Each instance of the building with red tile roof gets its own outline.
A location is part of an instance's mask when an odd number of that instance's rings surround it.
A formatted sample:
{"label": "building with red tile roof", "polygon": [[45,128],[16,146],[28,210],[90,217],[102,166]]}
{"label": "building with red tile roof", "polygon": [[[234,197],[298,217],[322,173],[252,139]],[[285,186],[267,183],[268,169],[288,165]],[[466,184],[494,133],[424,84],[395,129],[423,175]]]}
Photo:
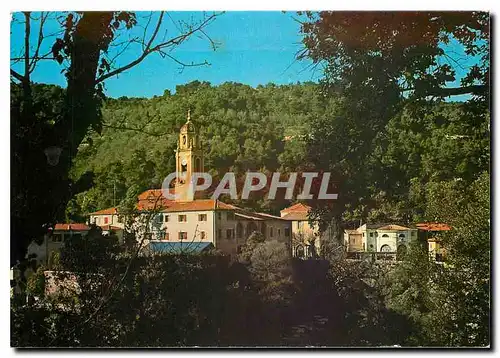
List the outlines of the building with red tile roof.
{"label": "building with red tile roof", "polygon": [[95,212],[90,213],[90,215],[117,215],[118,213],[118,209],[115,207],[110,207],[112,208],[108,208],[100,210],[99,210]]}
{"label": "building with red tile roof", "polygon": [[297,203],[293,205],[282,210],[281,211],[282,215],[283,213],[300,212],[309,212],[311,209],[311,207],[305,204],[301,203]]}
{"label": "building with red tile roof", "polygon": [[452,229],[450,225],[444,223],[430,222],[425,222],[421,223],[417,223],[416,225],[419,230],[423,232],[423,238],[427,241],[428,245],[429,256],[437,262],[441,262],[445,260],[446,256],[446,250],[441,239],[440,234],[444,232],[450,231]]}
{"label": "building with red tile roof", "polygon": [[292,245],[293,247],[292,252],[293,256],[301,258],[311,257],[315,257],[321,252],[321,241],[319,235],[319,228],[317,224],[309,222],[309,214],[311,207],[303,203],[297,203],[280,211],[281,217],[282,219],[290,222],[292,235]]}
{"label": "building with red tile roof", "polygon": [[124,230],[124,221],[122,215],[121,216],[117,207],[112,207],[100,210],[99,210],[90,214],[89,223],[94,224],[102,228],[109,226],[113,226],[119,229]]}
{"label": "building with red tile roof", "polygon": [[[188,114],[188,121],[181,127],[176,154],[176,169],[178,177],[185,178],[174,183],[174,187],[169,188],[169,193],[178,195],[178,200],[172,200],[165,197],[162,189],[150,189],[143,192],[138,196],[136,208],[142,218],[152,215],[149,221],[149,228],[145,238],[147,242],[211,242],[216,249],[231,255],[237,254],[248,237],[254,232],[261,232],[266,239],[277,240],[286,243],[290,246],[291,236],[291,222],[281,217],[263,213],[258,213],[240,208],[219,200],[201,198],[201,196],[194,196],[186,189],[193,172],[204,172],[203,147],[195,124]],[[90,221],[101,227],[114,226],[124,228],[124,219],[115,207],[97,211],[90,214]],[[140,220],[136,219],[135,225],[141,225]]]}
{"label": "building with red tile roof", "polygon": [[83,223],[56,223],[44,237],[44,241],[39,245],[34,241],[29,245],[27,255],[36,255],[37,262],[47,265],[51,256],[55,252],[59,252],[63,246],[65,241],[80,237],[87,235],[90,230],[89,226]]}
{"label": "building with red tile roof", "polygon": [[52,231],[86,231],[90,230],[90,227],[85,224],[81,223],[56,223],[53,228],[49,229]]}

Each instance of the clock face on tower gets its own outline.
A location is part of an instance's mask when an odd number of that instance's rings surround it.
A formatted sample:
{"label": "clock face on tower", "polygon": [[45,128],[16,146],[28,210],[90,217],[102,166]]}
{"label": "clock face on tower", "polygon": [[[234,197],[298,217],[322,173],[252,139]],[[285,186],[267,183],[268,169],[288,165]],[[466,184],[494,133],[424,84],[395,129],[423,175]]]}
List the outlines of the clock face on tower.
{"label": "clock face on tower", "polygon": [[181,162],[181,163],[183,166],[187,165],[187,161],[186,158],[183,158]]}

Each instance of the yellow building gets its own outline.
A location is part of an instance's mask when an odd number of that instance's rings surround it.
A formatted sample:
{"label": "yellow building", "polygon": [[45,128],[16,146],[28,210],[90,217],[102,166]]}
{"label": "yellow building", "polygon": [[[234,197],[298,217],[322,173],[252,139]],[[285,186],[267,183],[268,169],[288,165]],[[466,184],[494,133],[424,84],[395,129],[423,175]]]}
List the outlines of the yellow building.
{"label": "yellow building", "polygon": [[423,239],[427,241],[429,255],[431,259],[437,262],[441,262],[445,261],[446,255],[446,251],[439,236],[440,233],[445,232],[451,230],[451,227],[449,225],[441,223],[419,223],[415,226],[422,232]]}
{"label": "yellow building", "polygon": [[[193,172],[204,172],[204,154],[198,131],[188,112],[187,122],[181,127],[176,154],[176,169],[179,179],[172,190],[178,195],[177,200],[169,200],[164,197],[161,189],[151,189],[139,194],[137,208],[142,214],[134,223],[136,232],[144,232],[145,237],[138,237],[138,241],[144,239],[148,247],[153,251],[160,247],[159,243],[164,243],[167,248],[169,243],[187,243],[194,247],[206,247],[197,243],[210,243],[218,250],[230,255],[237,254],[248,237],[254,232],[261,232],[266,240],[275,240],[285,243],[291,249],[291,222],[283,218],[263,213],[252,212],[214,199],[203,199],[203,194],[197,194],[195,198],[187,189]],[[94,212],[90,216],[90,221],[98,226],[113,225],[124,227],[123,221],[115,207]],[[148,227],[144,229],[145,222]]]}
{"label": "yellow building", "polygon": [[[175,184],[175,193],[179,195],[177,200],[182,201],[188,201],[194,199],[193,195],[188,191],[190,180],[194,172],[204,172],[204,155],[200,138],[196,127],[191,120],[190,111],[188,111],[187,122],[182,126],[180,130],[177,148],[175,152],[176,158],[176,167],[177,177],[181,179]],[[201,198],[203,194],[199,193],[197,198]]]}
{"label": "yellow building", "polygon": [[363,234],[357,230],[345,230],[344,235],[344,243],[347,251],[350,252],[361,252],[365,251],[363,243]]}
{"label": "yellow building", "polygon": [[321,247],[318,225],[313,223],[311,225],[309,218],[309,214],[311,207],[302,203],[298,203],[284,209],[280,212],[282,219],[289,221],[291,223],[292,241],[292,253],[294,257],[303,258],[316,257],[319,255]]}

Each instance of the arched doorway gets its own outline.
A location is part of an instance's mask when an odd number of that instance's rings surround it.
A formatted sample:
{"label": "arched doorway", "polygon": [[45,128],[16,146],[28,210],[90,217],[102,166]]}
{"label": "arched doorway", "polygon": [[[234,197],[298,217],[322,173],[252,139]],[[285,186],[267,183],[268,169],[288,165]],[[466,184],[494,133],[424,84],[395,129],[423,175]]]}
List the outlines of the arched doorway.
{"label": "arched doorway", "polygon": [[391,252],[391,249],[389,245],[385,244],[384,246],[383,244],[380,250],[382,252]]}
{"label": "arched doorway", "polygon": [[299,258],[304,258],[305,255],[304,248],[302,245],[298,245],[295,249],[295,256]]}

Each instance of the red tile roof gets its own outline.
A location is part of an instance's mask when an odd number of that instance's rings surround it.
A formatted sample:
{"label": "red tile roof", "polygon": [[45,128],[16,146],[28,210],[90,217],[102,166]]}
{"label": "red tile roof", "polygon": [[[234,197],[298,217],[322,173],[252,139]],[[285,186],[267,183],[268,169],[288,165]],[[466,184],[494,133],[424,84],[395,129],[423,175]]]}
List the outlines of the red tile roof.
{"label": "red tile roof", "polygon": [[112,207],[110,208],[103,209],[89,214],[92,215],[114,215],[118,214],[117,208],[115,207]]}
{"label": "red tile roof", "polygon": [[451,228],[448,224],[442,223],[433,223],[429,222],[427,223],[417,223],[416,225],[419,230],[428,231],[447,231],[451,230]]}
{"label": "red tile roof", "polygon": [[[152,210],[161,209],[171,205],[175,201],[166,199],[163,195],[163,189],[151,189],[143,192],[138,197],[137,209],[141,211],[146,210]],[[172,194],[174,189],[170,189],[170,191]]]}
{"label": "red tile roof", "polygon": [[207,211],[219,209],[220,210],[235,210],[239,208],[229,204],[224,203],[218,200],[208,199],[197,199],[199,200],[187,201],[170,201],[166,207],[161,211],[166,212],[194,211]]}
{"label": "red tile roof", "polygon": [[230,204],[225,203],[219,200],[207,199],[199,199],[191,201],[171,201],[168,206],[161,211],[164,212],[173,212],[196,211],[230,210],[235,212],[236,215],[252,220],[261,220],[265,219],[284,220],[280,217],[264,213],[258,213],[246,210]]}
{"label": "red tile roof", "polygon": [[298,212],[306,212],[306,213],[310,211],[311,207],[302,203],[298,203],[282,210],[281,209],[281,213]]}
{"label": "red tile roof", "polygon": [[[218,200],[208,199],[198,199],[190,201],[178,201],[166,199],[163,195],[163,189],[150,189],[145,191],[138,196],[138,202],[136,207],[139,211],[158,210],[162,212],[204,211],[223,210],[231,210],[255,220],[270,219],[283,220],[283,218],[269,214],[252,212]],[[104,209],[90,214],[92,215],[105,215],[118,214],[117,208],[112,208]],[[304,210],[309,210],[309,207],[302,204],[296,204],[295,207],[300,208],[307,208]],[[174,189],[172,188],[168,190],[173,193]]]}
{"label": "red tile roof", "polygon": [[89,228],[86,224],[80,223],[56,223],[53,229],[55,231],[86,231],[90,230],[90,226]]}

